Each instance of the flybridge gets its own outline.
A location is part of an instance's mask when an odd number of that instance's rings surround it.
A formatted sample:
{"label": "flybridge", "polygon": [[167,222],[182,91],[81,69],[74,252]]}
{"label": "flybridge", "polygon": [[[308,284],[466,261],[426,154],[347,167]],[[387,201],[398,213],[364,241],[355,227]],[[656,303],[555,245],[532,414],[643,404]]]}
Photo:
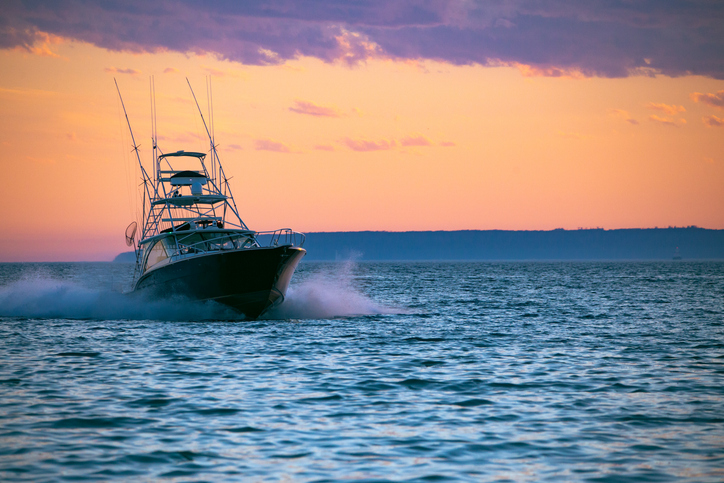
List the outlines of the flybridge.
{"label": "flybridge", "polygon": [[[198,226],[205,228],[212,227],[248,230],[238,214],[231,198],[227,180],[223,174],[223,169],[215,156],[215,147],[211,149],[211,169],[207,166],[205,153],[179,151],[174,153],[157,155],[154,168],[156,175],[153,185],[153,194],[144,226],[144,238],[152,237],[158,234],[189,229],[188,223],[193,222]],[[178,169],[175,164],[185,158],[184,169]],[[187,169],[189,159],[196,164],[195,169]]]}
{"label": "flybridge", "polygon": [[[234,229],[249,230],[240,217],[232,195],[230,187],[219,158],[213,136],[213,111],[210,110],[211,131],[205,119],[189,81],[187,82],[209,139],[209,153],[181,150],[169,153],[162,153],[157,143],[158,138],[156,121],[155,84],[151,78],[153,166],[151,176],[144,168],[128,119],[126,115],[138,162],[141,169],[144,188],[142,241],[163,233],[173,232],[181,228],[187,229],[189,222],[199,221],[201,227],[217,226]],[[194,165],[190,170],[189,161]]]}

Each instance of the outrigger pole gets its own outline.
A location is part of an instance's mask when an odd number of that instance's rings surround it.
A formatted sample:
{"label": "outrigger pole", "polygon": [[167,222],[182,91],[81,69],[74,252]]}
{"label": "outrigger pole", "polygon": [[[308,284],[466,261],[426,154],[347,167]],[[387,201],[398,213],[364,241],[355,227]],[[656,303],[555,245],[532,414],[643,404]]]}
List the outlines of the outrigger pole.
{"label": "outrigger pole", "polygon": [[[131,126],[118,84],[116,79],[114,77],[114,81],[124,113],[126,119],[130,134],[134,151],[136,155],[139,166],[142,172],[144,189],[143,210],[143,217],[145,220],[146,206],[147,198],[150,206],[151,194],[149,188],[150,179],[141,161],[138,149],[140,147],[135,142],[135,138],[133,134]],[[136,272],[139,268],[140,240],[139,238],[139,243],[134,243],[134,251],[136,255]],[[145,238],[146,228],[144,224],[141,239]],[[126,236],[128,240],[128,234],[126,231]],[[132,234],[135,235],[135,229]],[[134,238],[131,235],[131,240]]]}
{"label": "outrigger pole", "polygon": [[[212,173],[214,173],[214,168],[218,169],[219,183],[220,185],[222,180],[224,187],[232,204],[231,208],[239,221],[240,221],[243,228],[249,229],[243,221],[240,216],[227,179],[224,172],[223,168],[220,163],[214,142],[214,138],[210,132],[195,94],[188,78],[186,78],[188,84],[208,137],[209,139],[212,158]],[[222,186],[218,186],[219,190]],[[226,207],[229,204],[225,204]]]}

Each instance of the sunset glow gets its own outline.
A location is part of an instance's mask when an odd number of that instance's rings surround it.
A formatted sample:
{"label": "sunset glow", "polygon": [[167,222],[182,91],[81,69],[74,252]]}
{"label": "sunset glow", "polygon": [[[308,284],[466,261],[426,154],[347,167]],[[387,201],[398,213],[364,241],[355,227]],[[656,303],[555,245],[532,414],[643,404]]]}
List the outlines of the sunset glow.
{"label": "sunset glow", "polygon": [[[108,260],[125,249],[123,229],[139,216],[138,169],[113,79],[117,79],[144,163],[151,163],[149,76],[155,76],[159,145],[164,152],[210,150],[185,78],[189,79],[206,115],[207,75],[212,81],[216,141],[244,222],[257,231],[289,226],[301,231],[509,229],[528,230],[689,226],[724,229],[724,71],[699,66],[722,65],[722,49],[715,49],[717,58],[691,59],[689,68],[677,71],[672,59],[657,65],[656,51],[640,65],[595,67],[591,61],[560,65],[502,59],[486,62],[406,50],[390,38],[403,32],[384,28],[379,38],[344,20],[320,20],[321,25],[346,25],[335,38],[335,50],[317,53],[311,48],[290,45],[291,55],[271,45],[252,51],[268,60],[231,54],[240,50],[223,36],[206,45],[167,46],[108,40],[115,32],[98,33],[98,40],[38,21],[33,27],[18,25],[14,32],[32,32],[25,41],[3,41],[0,57],[0,144],[3,150],[4,194],[11,201],[2,205],[5,229],[0,237],[1,261],[64,260]],[[4,14],[6,26],[22,15],[19,6]],[[515,24],[525,19],[500,13],[500,18]]]}

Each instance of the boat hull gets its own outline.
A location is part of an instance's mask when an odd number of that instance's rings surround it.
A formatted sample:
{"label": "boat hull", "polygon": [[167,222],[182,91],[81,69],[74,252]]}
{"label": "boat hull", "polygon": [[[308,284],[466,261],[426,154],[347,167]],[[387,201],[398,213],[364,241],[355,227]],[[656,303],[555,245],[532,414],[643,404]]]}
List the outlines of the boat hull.
{"label": "boat hull", "polygon": [[137,282],[135,289],[159,298],[181,295],[196,300],[213,300],[233,308],[249,319],[255,319],[271,308],[279,304],[283,301],[294,270],[306,252],[303,248],[288,246],[279,246],[216,252],[176,261],[144,273]]}

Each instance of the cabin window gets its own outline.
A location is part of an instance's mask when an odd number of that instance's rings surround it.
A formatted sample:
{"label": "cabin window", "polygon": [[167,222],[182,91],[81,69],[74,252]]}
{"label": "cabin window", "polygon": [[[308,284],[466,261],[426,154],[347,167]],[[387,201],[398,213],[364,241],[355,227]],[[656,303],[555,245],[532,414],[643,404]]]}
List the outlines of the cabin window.
{"label": "cabin window", "polygon": [[163,242],[163,239],[155,243],[149,252],[144,270],[147,270],[163,262],[168,262],[168,254]]}

